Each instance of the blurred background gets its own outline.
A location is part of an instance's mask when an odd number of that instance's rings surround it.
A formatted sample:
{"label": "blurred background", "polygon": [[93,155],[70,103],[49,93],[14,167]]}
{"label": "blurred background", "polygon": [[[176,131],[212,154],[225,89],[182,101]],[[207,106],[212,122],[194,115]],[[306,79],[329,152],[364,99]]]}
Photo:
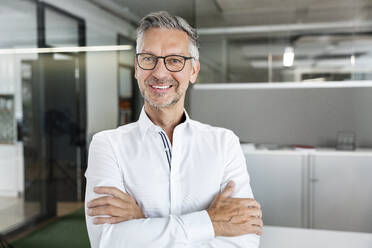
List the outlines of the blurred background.
{"label": "blurred background", "polygon": [[[190,88],[186,100],[186,108],[192,119],[233,130],[239,136],[256,198],[262,205],[267,230],[262,239],[262,247],[298,247],[320,243],[328,247],[372,247],[372,110],[372,1],[368,0],[284,0],[280,1],[270,0],[159,0],[145,1],[123,0],[0,0],[0,131],[0,235],[17,247],[57,247],[58,240],[70,235],[80,235],[80,243],[71,242],[70,247],[89,247],[82,210],[85,186],[84,172],[87,166],[87,152],[91,138],[96,132],[117,127],[137,120],[143,101],[134,78],[135,32],[139,20],[151,11],[164,10],[182,17],[197,29],[200,39],[200,57],[201,69],[197,83]],[[50,224],[55,225],[61,220],[73,220],[74,227],[57,229],[51,234]],[[289,244],[287,239],[278,238],[288,235],[300,237]],[[52,246],[45,237],[49,235],[57,242]]]}

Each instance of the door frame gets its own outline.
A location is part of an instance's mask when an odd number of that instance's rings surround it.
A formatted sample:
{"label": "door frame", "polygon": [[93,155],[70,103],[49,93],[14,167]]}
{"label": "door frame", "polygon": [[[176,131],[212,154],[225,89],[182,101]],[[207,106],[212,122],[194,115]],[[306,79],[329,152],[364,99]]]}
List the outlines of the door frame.
{"label": "door frame", "polygon": [[[87,155],[86,140],[87,113],[86,108],[86,52],[80,52],[78,53],[62,53],[76,58],[78,68],[79,68],[78,78],[76,80],[76,89],[75,100],[77,104],[76,108],[77,114],[77,122],[79,126],[79,136],[78,157],[80,157],[77,166],[79,167],[80,175],[80,182],[78,185],[79,192],[78,199],[84,199],[85,193],[83,189],[85,189],[85,182],[82,173],[86,168]],[[85,20],[71,13],[47,3],[38,1],[37,4],[37,25],[38,47],[41,48],[49,48],[54,47],[46,42],[46,27],[45,12],[49,9],[69,18],[74,19],[78,24],[78,46],[86,46],[86,29]],[[55,191],[52,186],[47,188],[53,188],[46,193],[47,198],[46,201],[46,212],[52,215],[56,215],[56,202]],[[52,164],[47,162],[46,167],[49,172],[53,169]],[[53,184],[53,180],[52,173],[48,173],[48,181]],[[44,146],[45,154],[48,154],[48,146]],[[44,137],[46,137],[45,128],[42,128]],[[39,54],[39,56],[47,56],[51,54]],[[43,115],[41,122],[45,123],[45,119]],[[45,87],[41,86],[41,90],[43,91]],[[42,114],[45,109],[40,109]],[[45,83],[41,78],[41,84]],[[40,65],[43,71],[43,64]],[[40,60],[42,64],[44,60]],[[45,106],[39,105],[42,108]]]}

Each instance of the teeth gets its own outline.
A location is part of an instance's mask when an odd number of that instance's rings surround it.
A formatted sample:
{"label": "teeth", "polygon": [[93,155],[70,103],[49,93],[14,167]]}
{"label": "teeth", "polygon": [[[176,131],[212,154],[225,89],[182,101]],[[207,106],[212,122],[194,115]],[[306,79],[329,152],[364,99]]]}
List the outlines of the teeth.
{"label": "teeth", "polygon": [[161,89],[166,89],[172,87],[170,85],[166,86],[153,86],[155,85],[151,86],[154,88]]}

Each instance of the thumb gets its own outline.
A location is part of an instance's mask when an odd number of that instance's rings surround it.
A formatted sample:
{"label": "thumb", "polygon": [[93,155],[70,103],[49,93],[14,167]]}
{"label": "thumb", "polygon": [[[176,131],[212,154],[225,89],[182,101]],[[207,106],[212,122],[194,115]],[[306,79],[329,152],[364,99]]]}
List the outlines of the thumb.
{"label": "thumb", "polygon": [[226,186],[222,193],[221,194],[222,196],[226,198],[230,196],[232,196],[230,195],[234,192],[234,188],[235,184],[234,181],[231,180]]}

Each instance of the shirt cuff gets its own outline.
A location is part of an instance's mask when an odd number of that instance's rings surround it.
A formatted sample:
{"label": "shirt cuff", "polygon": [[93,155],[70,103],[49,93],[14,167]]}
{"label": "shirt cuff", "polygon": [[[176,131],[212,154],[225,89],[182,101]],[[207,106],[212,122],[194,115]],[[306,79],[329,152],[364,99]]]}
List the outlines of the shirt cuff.
{"label": "shirt cuff", "polygon": [[202,211],[194,212],[189,214],[183,215],[180,217],[182,220],[184,225],[188,240],[191,242],[203,242],[208,241],[215,238],[213,226],[209,216],[206,210]]}

